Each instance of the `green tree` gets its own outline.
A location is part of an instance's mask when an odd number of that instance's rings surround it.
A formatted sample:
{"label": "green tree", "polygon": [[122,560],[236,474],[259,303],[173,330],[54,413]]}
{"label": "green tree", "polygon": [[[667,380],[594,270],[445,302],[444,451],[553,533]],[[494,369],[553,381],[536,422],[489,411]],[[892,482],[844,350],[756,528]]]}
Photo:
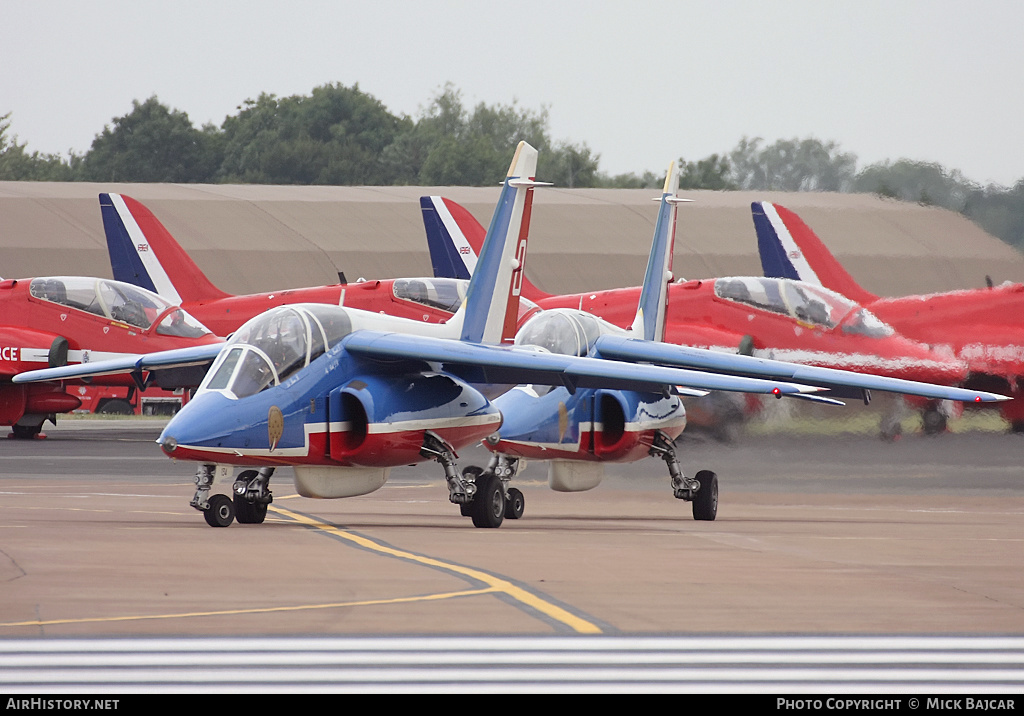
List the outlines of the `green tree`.
{"label": "green tree", "polygon": [[391,183],[395,180],[385,160],[385,151],[402,132],[410,128],[411,120],[391,114],[378,100],[359,90],[358,85],[328,84],[314,89],[309,96],[294,96],[282,99],[263,93],[255,100],[247,100],[237,115],[226,119],[223,125],[224,157],[218,177],[223,181],[249,183],[375,185]]}
{"label": "green tree", "polygon": [[856,154],[839,152],[838,143],[824,142],[813,138],[803,139],[778,140],[772,145],[762,147],[763,138],[743,138],[728,156],[732,166],[732,182],[737,188],[747,190],[812,191],[850,191],[856,172]]}
{"label": "green tree", "polygon": [[638,189],[645,188],[654,189],[662,187],[664,183],[664,175],[660,176],[651,171],[646,171],[641,174],[632,173],[624,173],[610,176],[605,174],[598,174],[594,185],[603,188],[630,189]]}
{"label": "green tree", "polygon": [[211,181],[219,162],[219,135],[215,127],[207,126],[200,130],[193,126],[186,113],[168,108],[154,95],[144,102],[133,101],[133,111],[116,119],[97,136],[82,161],[81,176],[86,181],[170,182],[192,183]]}
{"label": "green tree", "polygon": [[854,192],[873,193],[881,196],[929,205],[935,205],[959,212],[963,209],[969,195],[981,189],[956,170],[949,171],[936,163],[901,159],[895,162],[886,161],[870,165],[857,175],[853,188]]}
{"label": "green tree", "polygon": [[731,168],[729,159],[716,153],[696,162],[687,162],[683,158],[679,158],[680,174],[680,188],[695,190],[715,190],[720,191],[737,189],[731,178]]}
{"label": "green tree", "polygon": [[559,142],[554,147],[550,147],[539,160],[538,177],[545,181],[550,181],[559,186],[567,188],[594,187],[598,185],[598,173],[599,155],[593,153],[586,144],[572,144],[565,142]]}
{"label": "green tree", "polygon": [[501,182],[508,165],[509,151],[521,141],[527,141],[539,151],[537,178],[564,186],[593,186],[597,177],[598,157],[585,145],[551,141],[548,128],[548,112],[546,108],[536,111],[523,108],[516,103],[491,105],[480,102],[470,111],[464,105],[461,92],[449,83],[442,87],[427,106],[421,110],[417,121],[385,151],[385,163],[392,168],[396,183],[446,186],[450,185],[485,186]]}
{"label": "green tree", "polygon": [[551,156],[544,159],[550,144],[547,135],[547,109],[536,112],[521,108],[517,104],[489,106],[481,102],[470,112],[464,107],[461,92],[447,83],[423,111],[411,132],[410,144],[419,148],[418,156],[421,160],[416,174],[418,183],[425,185],[450,185],[483,186],[500,182],[507,168],[509,150],[521,141],[527,141],[541,152],[538,174],[544,176],[545,161],[552,162]]}
{"label": "green tree", "polygon": [[963,208],[963,214],[987,231],[1020,250],[1024,251],[1024,179],[1020,179],[1010,190],[1000,186],[990,186],[984,189],[978,188],[967,195]]}
{"label": "green tree", "polygon": [[28,154],[25,143],[18,143],[16,136],[7,137],[10,126],[10,113],[0,116],[0,180],[19,181],[29,180],[36,181],[68,181],[74,178],[74,163],[78,161],[73,155],[71,161],[66,161],[58,155],[45,155],[35,152]]}

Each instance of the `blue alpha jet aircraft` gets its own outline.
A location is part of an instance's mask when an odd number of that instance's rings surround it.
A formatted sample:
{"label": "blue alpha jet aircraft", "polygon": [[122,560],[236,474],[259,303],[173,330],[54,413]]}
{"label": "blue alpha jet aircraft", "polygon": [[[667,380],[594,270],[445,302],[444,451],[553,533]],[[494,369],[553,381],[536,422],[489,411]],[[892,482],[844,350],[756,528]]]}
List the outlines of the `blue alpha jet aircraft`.
{"label": "blue alpha jet aircraft", "polygon": [[[478,386],[524,384],[617,388],[693,395],[716,389],[784,395],[814,392],[820,389],[772,379],[763,380],[557,354],[498,345],[516,321],[521,273],[525,256],[537,154],[527,143],[520,143],[510,167],[465,302],[449,322],[439,325],[324,304],[279,306],[245,323],[226,343],[203,349],[188,349],[23,374],[19,383],[131,371],[142,377],[155,370],[212,363],[194,398],[168,423],[158,442],[169,457],[200,462],[192,503],[212,526],[262,522],[272,498],[268,483],[276,466],[293,465],[297,492],[308,497],[337,498],[369,493],[384,485],[391,467],[435,460],[444,467],[451,501],[464,506],[477,526],[497,527],[505,514],[505,485],[495,477],[470,482],[457,471],[456,451],[495,432],[503,417]],[[248,467],[233,484],[233,497],[211,493],[218,464]]]}
{"label": "blue alpha jet aircraft", "polygon": [[[664,460],[669,470],[671,487],[676,498],[691,501],[694,519],[714,520],[717,513],[717,475],[705,469],[688,478],[680,466],[674,441],[686,427],[686,412],[678,395],[610,388],[570,390],[566,388],[525,385],[512,389],[492,401],[505,417],[501,427],[483,441],[493,456],[485,469],[469,465],[464,472],[477,480],[496,476],[506,483],[506,518],[521,517],[525,503],[521,491],[507,486],[516,473],[521,458],[547,460],[549,487],[568,492],[592,489],[601,482],[605,462],[632,462],[652,455]],[[663,344],[677,212],[678,166],[673,161],[666,176],[651,251],[635,319],[626,330],[582,310],[563,308],[539,310],[522,325],[515,338],[515,345],[540,347],[553,353],[677,365],[743,374],[792,378],[798,382],[830,387],[845,396],[863,397],[862,391],[877,390],[925,395],[958,395],[959,400],[977,400],[977,393],[909,381],[778,362]],[[461,254],[451,231],[445,231],[446,218],[435,202],[421,202],[436,272],[448,273],[456,262],[436,261],[439,247]],[[840,400],[805,394],[796,397],[842,405]]]}
{"label": "blue alpha jet aircraft", "polygon": [[[589,491],[601,482],[604,462],[630,462],[657,455],[667,463],[675,497],[691,502],[694,520],[714,520],[717,514],[718,488],[716,473],[705,469],[688,478],[679,464],[674,441],[686,427],[686,412],[680,397],[669,393],[606,388],[573,390],[561,387],[525,385],[514,388],[493,401],[504,417],[501,427],[483,442],[493,455],[485,471],[471,465],[464,471],[480,480],[492,474],[507,483],[515,476],[521,457],[548,461],[548,486],[559,492]],[[595,346],[600,336],[617,335],[651,341],[663,341],[678,202],[688,201],[677,197],[679,178],[678,165],[673,161],[666,176],[653,241],[637,312],[631,328],[624,330],[586,312],[563,308],[540,311],[529,318],[516,334],[515,345],[538,347],[556,354],[601,357]],[[517,519],[523,514],[524,498],[517,488],[507,488],[506,518]],[[435,218],[425,211],[424,220],[428,224]]]}

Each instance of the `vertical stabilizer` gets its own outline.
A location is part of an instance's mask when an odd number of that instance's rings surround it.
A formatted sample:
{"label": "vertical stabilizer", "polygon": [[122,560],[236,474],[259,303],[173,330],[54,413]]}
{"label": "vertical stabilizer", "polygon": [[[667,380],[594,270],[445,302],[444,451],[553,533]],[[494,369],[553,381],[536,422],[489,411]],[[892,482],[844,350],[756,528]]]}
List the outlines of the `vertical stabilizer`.
{"label": "vertical stabilizer", "polygon": [[211,283],[155,216],[141,203],[125,195],[101,193],[99,197],[101,211],[111,264],[114,279],[152,290],[175,304],[187,304],[228,297]]}
{"label": "vertical stabilizer", "polygon": [[[420,200],[422,215],[425,227],[434,276],[440,278],[470,279],[477,261],[477,250],[483,244],[485,230],[466,209],[456,203],[437,196],[422,196]],[[470,240],[467,234],[472,234],[474,240]]]}
{"label": "vertical stabilizer", "polygon": [[652,341],[662,341],[664,337],[668,297],[668,287],[672,279],[672,264],[676,226],[677,204],[687,200],[677,198],[679,179],[679,170],[677,162],[672,162],[667,173],[662,196],[650,254],[636,316],[631,327],[634,336]]}
{"label": "vertical stabilizer", "polygon": [[[467,279],[471,277],[476,266],[486,233],[485,229],[468,210],[452,200],[438,196],[425,196],[420,199],[421,207],[433,269],[433,275],[438,278],[450,278]],[[521,280],[522,295],[533,302],[546,298],[550,295],[539,290],[524,275]]]}
{"label": "vertical stabilizer", "polygon": [[794,212],[770,202],[754,202],[751,206],[763,271],[766,277],[798,280],[833,290],[862,305],[868,305],[878,298],[862,288],[832,255],[819,238]]}
{"label": "vertical stabilizer", "polygon": [[538,152],[526,142],[520,142],[503,185],[499,199],[471,279],[464,304],[452,320],[462,320],[461,339],[468,341],[498,344],[505,337],[514,336],[517,321],[534,187],[540,185],[535,179]]}

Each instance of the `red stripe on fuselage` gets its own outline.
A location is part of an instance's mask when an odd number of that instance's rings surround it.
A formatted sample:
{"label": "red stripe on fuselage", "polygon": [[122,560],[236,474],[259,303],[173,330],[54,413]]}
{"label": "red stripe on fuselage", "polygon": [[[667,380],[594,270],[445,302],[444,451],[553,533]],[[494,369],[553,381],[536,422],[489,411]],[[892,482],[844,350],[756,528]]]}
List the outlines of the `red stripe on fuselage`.
{"label": "red stripe on fuselage", "polygon": [[[501,440],[493,446],[485,442],[485,446],[493,452],[524,458],[545,460],[560,459],[575,459],[591,462],[633,462],[648,456],[657,430],[651,429],[645,429],[637,431],[625,431],[619,440],[612,446],[592,445],[590,432],[582,432],[578,446],[567,445],[563,447]],[[683,431],[683,426],[667,428],[661,430],[671,439],[678,437]]]}
{"label": "red stripe on fuselage", "polygon": [[[314,465],[378,467],[394,467],[419,463],[427,460],[419,452],[424,442],[424,429],[381,432],[370,432],[356,447],[330,453],[328,442],[328,432],[322,427],[309,432],[305,454],[285,454],[285,450],[249,452],[232,448],[207,449],[195,446],[180,445],[169,455],[175,459],[246,466],[273,465]],[[501,420],[497,415],[495,421],[489,424],[435,428],[429,429],[456,450],[476,443],[494,431]],[[344,445],[348,431],[331,434]]]}

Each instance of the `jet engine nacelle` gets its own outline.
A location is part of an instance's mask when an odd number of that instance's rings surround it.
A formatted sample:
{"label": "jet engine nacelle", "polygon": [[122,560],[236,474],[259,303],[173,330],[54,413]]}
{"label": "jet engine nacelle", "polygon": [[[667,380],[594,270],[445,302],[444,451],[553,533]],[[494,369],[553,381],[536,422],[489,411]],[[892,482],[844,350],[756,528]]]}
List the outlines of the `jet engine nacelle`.
{"label": "jet engine nacelle", "polygon": [[635,434],[628,433],[626,429],[626,412],[627,408],[624,397],[619,391],[599,390],[594,395],[594,426],[593,449],[596,456],[607,459],[628,450],[635,442]]}
{"label": "jet engine nacelle", "polygon": [[659,432],[673,440],[685,429],[686,419],[685,409],[677,396],[638,393],[613,390],[597,390],[593,399],[593,430],[591,448],[593,455],[603,461],[630,461],[641,459],[649,454],[655,432]]}
{"label": "jet engine nacelle", "polygon": [[329,457],[348,466],[393,467],[421,462],[423,457],[420,452],[424,444],[425,427],[456,449],[479,441],[491,433],[500,425],[501,415],[478,390],[448,373],[421,372],[408,374],[399,380],[393,376],[365,375],[352,379],[330,392],[328,403]]}

